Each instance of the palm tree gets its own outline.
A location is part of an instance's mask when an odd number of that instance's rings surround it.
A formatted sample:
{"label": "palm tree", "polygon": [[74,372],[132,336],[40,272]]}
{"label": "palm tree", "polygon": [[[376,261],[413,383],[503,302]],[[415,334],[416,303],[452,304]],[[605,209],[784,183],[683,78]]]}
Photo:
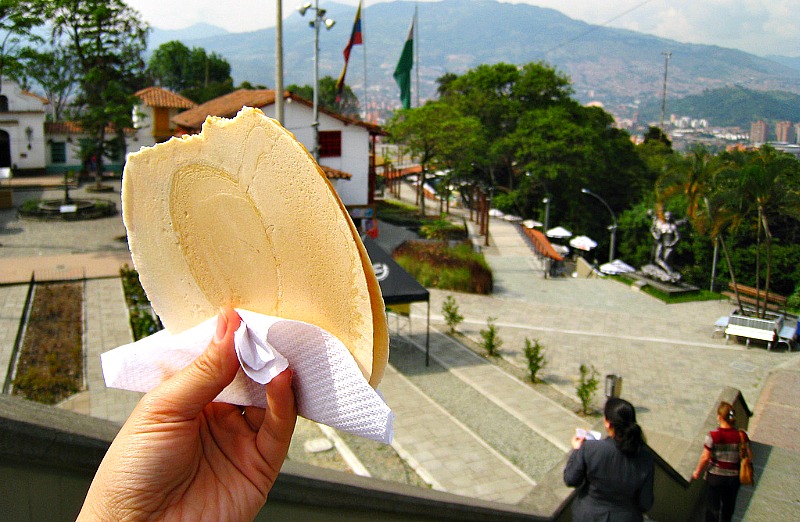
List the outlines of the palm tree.
{"label": "palm tree", "polygon": [[794,184],[788,182],[792,179],[797,179],[797,174],[800,170],[800,165],[796,159],[769,146],[765,146],[750,154],[748,162],[742,171],[741,185],[742,195],[745,205],[750,207],[750,214],[755,213],[755,219],[757,246],[756,263],[756,289],[759,290],[761,279],[761,240],[763,231],[766,250],[766,272],[764,278],[764,296],[763,309],[760,308],[760,300],[757,296],[756,314],[764,317],[766,313],[772,272],[772,263],[771,248],[773,239],[770,229],[770,217],[779,214],[798,214],[798,194],[789,188]]}

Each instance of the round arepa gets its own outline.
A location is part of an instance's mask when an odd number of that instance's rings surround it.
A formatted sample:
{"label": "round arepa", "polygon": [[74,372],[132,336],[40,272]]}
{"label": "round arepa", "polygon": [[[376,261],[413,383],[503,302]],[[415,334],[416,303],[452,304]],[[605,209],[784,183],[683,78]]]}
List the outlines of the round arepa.
{"label": "round arepa", "polygon": [[383,299],[369,259],[354,225],[333,187],[304,146],[277,122],[254,108],[244,107],[233,119],[207,117],[200,134],[178,137],[129,155],[122,180],[122,211],[133,262],[155,312],[170,332],[181,332],[218,313],[220,307],[228,306],[316,325],[336,336],[350,351],[370,385],[377,388],[388,361],[388,334]]}

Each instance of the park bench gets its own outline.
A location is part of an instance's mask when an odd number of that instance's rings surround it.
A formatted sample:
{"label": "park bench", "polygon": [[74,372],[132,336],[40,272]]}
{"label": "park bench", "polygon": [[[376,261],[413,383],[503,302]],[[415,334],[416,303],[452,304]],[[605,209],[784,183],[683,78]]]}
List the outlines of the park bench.
{"label": "park bench", "polygon": [[742,337],[746,339],[746,345],[749,347],[751,339],[761,340],[766,342],[768,351],[780,338],[780,333],[784,326],[784,315],[768,314],[765,318],[745,316],[735,312],[730,314],[724,331],[727,341],[731,336]]}
{"label": "park bench", "polygon": [[786,313],[787,298],[778,294],[771,292],[768,294],[763,290],[757,290],[752,287],[738,283],[734,285],[731,281],[728,285],[730,290],[722,293],[730,298],[732,302],[736,302],[736,291],[738,291],[739,297],[742,303],[748,305],[748,307],[756,307],[757,301],[759,307],[764,308],[765,304],[765,296],[766,298],[766,308],[769,310]]}

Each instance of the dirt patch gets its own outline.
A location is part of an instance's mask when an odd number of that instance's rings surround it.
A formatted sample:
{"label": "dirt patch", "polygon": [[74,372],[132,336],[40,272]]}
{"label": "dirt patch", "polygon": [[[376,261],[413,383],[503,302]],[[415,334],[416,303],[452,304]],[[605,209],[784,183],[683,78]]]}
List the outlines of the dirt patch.
{"label": "dirt patch", "polygon": [[78,392],[83,385],[83,282],[38,284],[35,289],[29,320],[20,351],[14,383],[14,394],[45,404],[55,404]]}

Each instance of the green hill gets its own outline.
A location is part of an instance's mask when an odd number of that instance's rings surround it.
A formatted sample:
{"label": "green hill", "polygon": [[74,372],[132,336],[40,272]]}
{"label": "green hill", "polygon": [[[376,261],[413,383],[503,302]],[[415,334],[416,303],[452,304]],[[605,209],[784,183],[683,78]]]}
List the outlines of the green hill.
{"label": "green hill", "polygon": [[[782,91],[757,91],[738,86],[721,88],[706,90],[700,94],[686,96],[679,99],[667,99],[666,113],[707,120],[711,126],[730,127],[737,126],[747,130],[753,121],[762,120],[772,123],[786,120],[800,123],[800,95]],[[640,114],[640,121],[659,121],[661,112],[661,103],[652,102],[641,107]]]}

